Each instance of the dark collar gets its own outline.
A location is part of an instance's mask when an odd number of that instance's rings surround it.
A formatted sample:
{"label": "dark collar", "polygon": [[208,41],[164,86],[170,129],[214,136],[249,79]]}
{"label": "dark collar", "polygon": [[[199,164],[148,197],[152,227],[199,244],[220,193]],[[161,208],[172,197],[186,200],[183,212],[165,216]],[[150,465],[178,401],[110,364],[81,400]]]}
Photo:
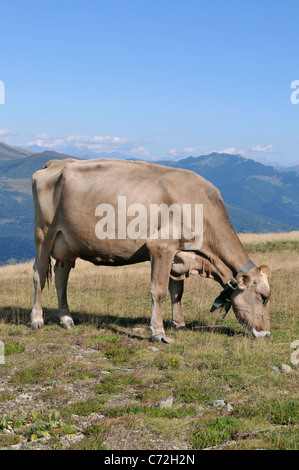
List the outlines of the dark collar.
{"label": "dark collar", "polygon": [[[219,296],[216,298],[210,311],[212,313],[217,309],[224,306],[228,301],[229,305],[225,308],[226,312],[227,313],[231,305],[230,304],[230,297],[233,292],[238,288],[238,283],[236,279],[234,277],[227,282]],[[251,260],[239,271],[238,275],[240,273],[247,273],[251,268],[255,266],[255,265]]]}

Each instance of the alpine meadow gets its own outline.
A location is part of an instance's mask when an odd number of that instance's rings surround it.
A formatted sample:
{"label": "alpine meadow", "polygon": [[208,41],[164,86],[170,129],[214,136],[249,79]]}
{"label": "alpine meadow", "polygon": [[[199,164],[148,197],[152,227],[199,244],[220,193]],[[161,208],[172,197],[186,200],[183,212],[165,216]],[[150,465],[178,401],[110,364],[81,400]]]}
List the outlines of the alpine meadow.
{"label": "alpine meadow", "polygon": [[266,257],[271,271],[271,337],[256,340],[244,330],[230,312],[224,320],[209,312],[213,300],[220,290],[213,281],[194,276],[186,280],[183,304],[187,328],[180,330],[171,329],[170,298],[164,303],[164,323],[167,331],[176,341],[172,344],[151,343],[148,324],[150,314],[149,263],[122,267],[96,267],[81,261],[71,273],[69,284],[69,302],[76,326],[70,331],[61,328],[57,321],[56,294],[53,283],[43,290],[45,327],[37,332],[29,328],[32,303],[32,263],[0,267],[1,297],[1,338],[5,345],[5,365],[0,366],[1,387],[0,396],[0,444],[2,448],[45,449],[96,449],[119,450],[150,449],[154,450],[241,449],[283,449],[298,450],[299,403],[298,398],[298,368],[291,360],[291,343],[298,338],[298,294],[299,272],[298,259],[299,231],[285,234],[240,235],[254,262],[259,263]]}

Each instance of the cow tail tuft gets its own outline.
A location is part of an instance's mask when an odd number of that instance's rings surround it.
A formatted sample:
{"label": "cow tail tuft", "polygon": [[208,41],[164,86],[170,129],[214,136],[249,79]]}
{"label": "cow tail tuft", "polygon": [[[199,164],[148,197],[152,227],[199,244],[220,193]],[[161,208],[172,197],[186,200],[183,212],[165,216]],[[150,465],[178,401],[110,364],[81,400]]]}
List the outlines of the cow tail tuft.
{"label": "cow tail tuft", "polygon": [[47,271],[46,275],[46,279],[48,287],[49,289],[49,285],[52,280],[52,262],[50,257],[49,256]]}

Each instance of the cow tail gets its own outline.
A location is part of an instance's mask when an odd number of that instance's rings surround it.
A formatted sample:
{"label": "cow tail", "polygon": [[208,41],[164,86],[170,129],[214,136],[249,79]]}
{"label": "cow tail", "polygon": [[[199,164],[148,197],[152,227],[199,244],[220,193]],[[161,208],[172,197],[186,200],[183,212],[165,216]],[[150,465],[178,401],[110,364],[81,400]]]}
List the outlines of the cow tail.
{"label": "cow tail", "polygon": [[52,262],[50,257],[49,256],[47,271],[46,275],[46,279],[48,287],[49,289],[49,285],[52,280]]}

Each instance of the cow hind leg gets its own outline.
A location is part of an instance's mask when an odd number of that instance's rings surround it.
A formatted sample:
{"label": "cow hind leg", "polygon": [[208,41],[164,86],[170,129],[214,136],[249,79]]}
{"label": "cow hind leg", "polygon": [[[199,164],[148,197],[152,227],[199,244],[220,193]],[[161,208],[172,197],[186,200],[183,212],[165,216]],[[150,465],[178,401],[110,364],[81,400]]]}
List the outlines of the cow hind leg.
{"label": "cow hind leg", "polygon": [[55,276],[55,283],[57,294],[59,314],[60,322],[61,326],[70,329],[74,326],[74,323],[71,315],[69,311],[67,299],[67,285],[70,271],[74,264],[72,261],[57,261],[54,268]]}
{"label": "cow hind leg", "polygon": [[178,329],[186,326],[183,315],[181,303],[184,287],[184,280],[173,280],[171,277],[169,280],[169,290],[171,298],[172,312],[172,323],[174,327]]}
{"label": "cow hind leg", "polygon": [[174,254],[168,250],[164,252],[150,252],[151,256],[151,286],[152,308],[150,328],[152,332],[152,340],[168,343],[174,342],[172,338],[166,337],[163,324],[162,313],[162,306],[168,291],[169,277]]}

